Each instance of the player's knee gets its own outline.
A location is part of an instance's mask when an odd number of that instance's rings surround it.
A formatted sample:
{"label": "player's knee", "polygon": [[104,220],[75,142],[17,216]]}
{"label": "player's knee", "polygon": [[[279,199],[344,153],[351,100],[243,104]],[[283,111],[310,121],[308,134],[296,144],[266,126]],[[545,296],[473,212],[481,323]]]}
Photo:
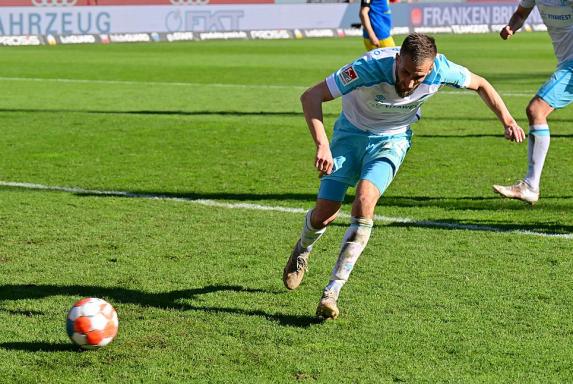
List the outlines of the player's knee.
{"label": "player's knee", "polygon": [[330,224],[336,219],[337,215],[338,214],[334,214],[329,216],[322,216],[316,215],[315,217],[314,213],[311,219],[311,225],[316,229],[321,229],[328,226]]}
{"label": "player's knee", "polygon": [[526,114],[530,122],[534,122],[536,121],[543,120],[547,117],[551,110],[551,109],[545,102],[538,98],[534,98],[534,99],[530,101],[526,108]]}
{"label": "player's knee", "polygon": [[530,121],[534,120],[537,116],[537,114],[538,110],[536,109],[533,101],[527,105],[525,113]]}
{"label": "player's knee", "polygon": [[327,226],[335,220],[338,214],[340,208],[340,204],[333,203],[331,204],[327,204],[326,206],[323,204],[317,205],[313,210],[310,220],[311,224],[314,228],[319,229],[323,228]]}
{"label": "player's knee", "polygon": [[360,195],[359,193],[356,197],[353,203],[352,210],[352,216],[357,217],[372,218],[374,214],[375,207],[379,196],[364,194]]}

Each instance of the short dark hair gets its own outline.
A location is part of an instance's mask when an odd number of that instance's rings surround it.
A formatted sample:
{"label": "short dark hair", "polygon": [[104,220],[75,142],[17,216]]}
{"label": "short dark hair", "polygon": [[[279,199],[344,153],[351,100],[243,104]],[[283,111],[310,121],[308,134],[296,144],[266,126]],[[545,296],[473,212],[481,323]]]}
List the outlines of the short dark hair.
{"label": "short dark hair", "polygon": [[407,55],[411,59],[418,65],[428,59],[433,61],[437,54],[437,48],[433,37],[420,33],[411,33],[406,38],[402,44],[400,51],[401,56]]}

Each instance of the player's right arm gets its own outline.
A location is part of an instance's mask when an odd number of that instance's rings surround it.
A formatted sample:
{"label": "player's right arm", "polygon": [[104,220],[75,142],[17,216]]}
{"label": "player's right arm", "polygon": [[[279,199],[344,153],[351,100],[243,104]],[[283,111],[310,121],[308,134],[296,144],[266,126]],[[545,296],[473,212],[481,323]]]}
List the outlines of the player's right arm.
{"label": "player's right arm", "polygon": [[523,26],[523,24],[533,10],[533,5],[530,9],[525,7],[520,4],[510,19],[507,25],[500,31],[500,35],[502,39],[506,40],[512,36],[518,30]]}
{"label": "player's right arm", "polygon": [[371,24],[369,15],[370,9],[370,0],[362,0],[359,14],[361,22],[363,27],[368,33],[369,39],[373,46],[380,47],[380,43],[375,33]]}
{"label": "player's right arm", "polygon": [[308,89],[300,97],[305,118],[314,142],[316,146],[315,166],[321,174],[330,174],[334,164],[330,148],[323,121],[323,116],[322,103],[329,101],[334,99],[325,81],[323,81]]}

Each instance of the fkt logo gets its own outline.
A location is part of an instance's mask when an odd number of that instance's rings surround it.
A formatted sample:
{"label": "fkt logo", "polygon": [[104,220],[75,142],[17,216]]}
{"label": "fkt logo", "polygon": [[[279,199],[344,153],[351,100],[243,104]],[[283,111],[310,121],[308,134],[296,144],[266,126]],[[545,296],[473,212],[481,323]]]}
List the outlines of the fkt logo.
{"label": "fkt logo", "polygon": [[182,12],[178,10],[169,13],[166,17],[165,24],[169,32],[186,31],[198,31],[202,32],[221,31],[233,31],[240,30],[240,21],[244,16],[244,10],[224,10],[212,12],[210,11],[196,11],[190,10]]}

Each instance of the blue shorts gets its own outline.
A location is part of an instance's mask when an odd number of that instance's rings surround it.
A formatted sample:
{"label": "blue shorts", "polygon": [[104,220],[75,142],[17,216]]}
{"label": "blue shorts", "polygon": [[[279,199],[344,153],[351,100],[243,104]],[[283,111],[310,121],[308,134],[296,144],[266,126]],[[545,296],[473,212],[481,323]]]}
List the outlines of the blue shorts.
{"label": "blue shorts", "polygon": [[573,59],[560,64],[549,80],[541,87],[536,94],[552,107],[556,109],[562,108],[573,102]]}
{"label": "blue shorts", "polygon": [[400,167],[411,144],[412,131],[409,129],[403,133],[388,135],[382,135],[366,132],[355,127],[341,114],[334,127],[334,131],[331,143],[331,150],[334,161],[333,173],[322,177],[318,198],[336,201],[343,201],[348,187],[356,185],[359,180],[367,180],[373,183],[378,189],[382,195]]}

